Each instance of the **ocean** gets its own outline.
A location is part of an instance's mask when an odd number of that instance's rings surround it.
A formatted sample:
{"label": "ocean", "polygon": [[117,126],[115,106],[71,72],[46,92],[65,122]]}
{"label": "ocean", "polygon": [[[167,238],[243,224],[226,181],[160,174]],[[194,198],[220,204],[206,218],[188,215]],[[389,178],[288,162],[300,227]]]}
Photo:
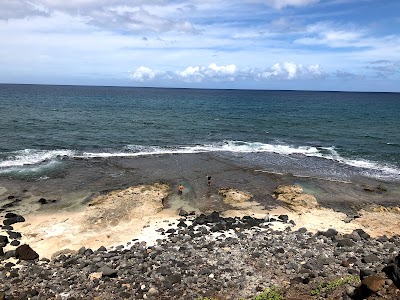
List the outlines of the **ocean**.
{"label": "ocean", "polygon": [[256,171],[284,174],[349,182],[365,178],[388,182],[400,182],[400,94],[392,93],[232,90],[182,89],[76,86],[24,85],[2,84],[0,90],[0,177],[8,179],[28,180],[47,180],[71,160],[109,159],[115,157],[150,160],[161,156],[205,153],[233,161],[240,166]]}

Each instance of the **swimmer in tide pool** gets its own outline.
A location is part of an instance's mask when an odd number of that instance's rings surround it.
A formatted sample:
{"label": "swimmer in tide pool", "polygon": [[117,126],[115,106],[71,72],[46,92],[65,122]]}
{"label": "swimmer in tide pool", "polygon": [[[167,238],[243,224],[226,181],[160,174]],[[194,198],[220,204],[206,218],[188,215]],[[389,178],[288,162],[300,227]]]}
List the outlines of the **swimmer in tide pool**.
{"label": "swimmer in tide pool", "polygon": [[178,194],[180,194],[180,196],[183,192],[184,187],[183,186],[181,183],[178,188]]}

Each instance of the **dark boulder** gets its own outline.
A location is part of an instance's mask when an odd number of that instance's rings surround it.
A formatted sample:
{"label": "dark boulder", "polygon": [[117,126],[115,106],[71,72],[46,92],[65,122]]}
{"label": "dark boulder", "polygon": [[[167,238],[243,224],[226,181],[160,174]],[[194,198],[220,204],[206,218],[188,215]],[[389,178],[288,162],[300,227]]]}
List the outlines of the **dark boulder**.
{"label": "dark boulder", "polygon": [[10,258],[15,257],[16,254],[14,253],[16,253],[15,250],[10,250],[6,252],[5,252],[4,256],[6,260],[7,259]]}
{"label": "dark boulder", "polygon": [[6,236],[0,235],[0,247],[2,247],[6,246],[9,242],[8,237]]}
{"label": "dark boulder", "polygon": [[321,235],[326,237],[331,238],[337,235],[338,233],[338,231],[337,230],[333,228],[330,228],[326,231],[321,232],[320,230],[317,234],[317,235]]}
{"label": "dark boulder", "polygon": [[399,254],[390,262],[388,264],[384,269],[384,271],[387,275],[388,277],[392,279],[394,284],[400,289],[400,254]]}
{"label": "dark boulder", "polygon": [[165,283],[166,287],[171,287],[173,284],[180,283],[182,279],[182,276],[179,274],[171,274],[173,275],[166,276],[165,279]]}
{"label": "dark boulder", "polygon": [[17,215],[14,217],[3,220],[3,224],[6,225],[10,225],[20,222],[25,222],[25,221],[24,217],[20,216],[21,215]]}
{"label": "dark boulder", "polygon": [[13,240],[10,244],[12,246],[19,246],[20,244],[21,243],[17,240]]}
{"label": "dark boulder", "polygon": [[369,254],[367,255],[362,258],[362,262],[365,263],[371,263],[379,261],[379,257],[377,255],[373,254]]}
{"label": "dark boulder", "polygon": [[287,223],[289,219],[287,215],[280,215],[279,214],[278,219],[284,223]]}
{"label": "dark boulder", "polygon": [[373,275],[375,275],[375,272],[373,270],[367,269],[360,269],[359,273],[360,275],[360,279],[362,280],[367,277]]}
{"label": "dark boulder", "polygon": [[179,216],[181,216],[185,217],[189,215],[190,214],[186,211],[182,209],[180,209],[179,214]]}
{"label": "dark boulder", "polygon": [[180,221],[177,225],[179,227],[187,227],[187,225],[184,221]]}
{"label": "dark boulder", "polygon": [[13,218],[14,218],[18,215],[16,214],[11,212],[7,212],[9,213],[6,213],[5,217],[6,219]]}
{"label": "dark boulder", "polygon": [[9,231],[8,230],[8,234],[11,240],[12,239],[20,239],[22,236],[19,232]]}
{"label": "dark boulder", "polygon": [[39,258],[39,256],[29,245],[25,244],[20,246],[15,250],[15,256],[17,259],[24,260],[34,260],[38,258]]}
{"label": "dark boulder", "polygon": [[363,230],[361,229],[357,229],[352,232],[356,232],[361,238],[365,240],[369,240],[370,239],[370,235]]}
{"label": "dark boulder", "polygon": [[42,204],[47,204],[47,200],[45,198],[41,198],[37,201]]}
{"label": "dark boulder", "polygon": [[118,271],[109,267],[106,265],[102,266],[99,270],[99,272],[101,272],[103,277],[116,277]]}
{"label": "dark boulder", "polygon": [[102,246],[101,246],[96,250],[99,252],[106,252],[107,251],[106,247]]}
{"label": "dark boulder", "polygon": [[353,247],[358,245],[352,240],[347,238],[346,238],[339,240],[337,244],[338,247]]}

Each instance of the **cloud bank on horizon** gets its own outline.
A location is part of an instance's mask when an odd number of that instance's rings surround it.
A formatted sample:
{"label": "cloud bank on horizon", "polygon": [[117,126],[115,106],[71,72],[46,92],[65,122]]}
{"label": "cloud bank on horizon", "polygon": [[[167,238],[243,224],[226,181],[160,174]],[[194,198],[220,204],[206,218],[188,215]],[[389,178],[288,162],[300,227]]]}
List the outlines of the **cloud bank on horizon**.
{"label": "cloud bank on horizon", "polygon": [[4,0],[0,2],[0,38],[2,42],[0,49],[0,83],[82,84],[183,87],[338,90],[381,91],[400,91],[400,30],[400,2],[396,0],[377,1],[365,0],[187,0]]}

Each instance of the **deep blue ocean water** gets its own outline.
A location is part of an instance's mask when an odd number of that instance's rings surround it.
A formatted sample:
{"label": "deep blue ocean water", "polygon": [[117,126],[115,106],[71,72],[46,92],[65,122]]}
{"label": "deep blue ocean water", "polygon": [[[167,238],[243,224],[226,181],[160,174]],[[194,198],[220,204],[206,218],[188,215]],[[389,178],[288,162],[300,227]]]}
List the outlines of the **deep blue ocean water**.
{"label": "deep blue ocean water", "polygon": [[120,156],[147,156],[185,153],[208,152],[229,157],[254,168],[271,172],[290,172],[296,175],[321,177],[338,180],[347,180],[357,175],[391,181],[400,181],[400,93],[356,93],[334,92],[281,91],[174,89],[112,87],[59,86],[33,85],[0,85],[0,176],[17,176],[21,174],[41,175],[46,176],[46,170],[59,167],[65,157],[77,157],[82,158]]}

